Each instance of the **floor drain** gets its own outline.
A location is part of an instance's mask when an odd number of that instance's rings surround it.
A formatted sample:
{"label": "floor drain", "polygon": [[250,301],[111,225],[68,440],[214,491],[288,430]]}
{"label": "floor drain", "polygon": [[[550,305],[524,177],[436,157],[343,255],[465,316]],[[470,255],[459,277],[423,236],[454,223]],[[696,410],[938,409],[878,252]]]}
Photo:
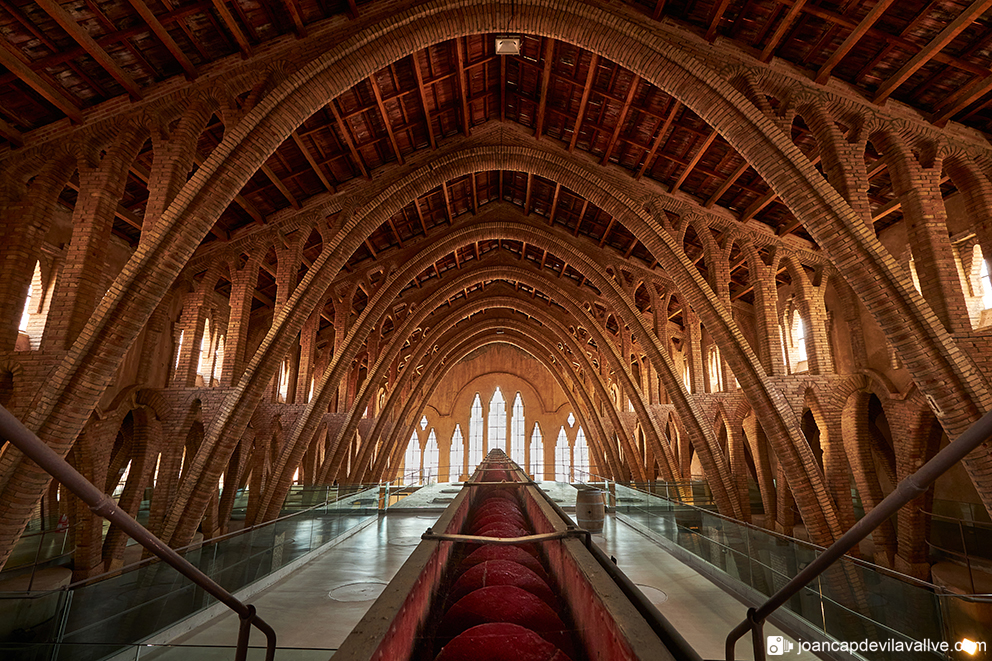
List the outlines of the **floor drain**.
{"label": "floor drain", "polygon": [[668,595],[664,592],[652,586],[641,584],[636,584],[636,586],[652,603],[656,605],[664,603],[668,600]]}
{"label": "floor drain", "polygon": [[343,585],[329,591],[328,596],[331,600],[342,602],[353,602],[370,601],[376,599],[382,592],[387,584],[380,582],[358,582]]}

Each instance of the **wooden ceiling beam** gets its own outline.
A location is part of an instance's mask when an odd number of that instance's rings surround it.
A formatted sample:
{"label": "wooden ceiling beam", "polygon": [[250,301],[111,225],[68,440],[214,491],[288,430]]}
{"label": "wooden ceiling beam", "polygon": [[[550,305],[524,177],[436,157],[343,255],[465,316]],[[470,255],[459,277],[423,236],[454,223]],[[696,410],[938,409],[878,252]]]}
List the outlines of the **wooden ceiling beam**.
{"label": "wooden ceiling beam", "polygon": [[533,188],[533,173],[528,173],[525,186],[524,203],[524,215],[526,216],[530,214]]}
{"label": "wooden ceiling beam", "polygon": [[387,132],[388,138],[400,166],[404,164],[404,159],[401,153],[384,104],[379,86],[373,74],[369,79],[380,115]]}
{"label": "wooden ceiling beam", "polygon": [[730,3],[730,0],[719,0],[719,2],[715,5],[710,17],[709,24],[705,37],[708,42],[713,42],[716,38],[719,25]]}
{"label": "wooden ceiling beam", "polygon": [[349,15],[352,20],[359,18],[359,11],[357,5],[356,0],[347,0],[348,10]]}
{"label": "wooden ceiling beam", "polygon": [[760,61],[766,63],[771,60],[775,50],[784,36],[786,32],[792,24],[802,9],[807,0],[796,0],[787,12],[784,18],[780,21],[772,35],[765,44],[759,57]]}
{"label": "wooden ceiling beam", "polygon": [[420,198],[416,198],[413,202],[418,219],[425,237],[427,237],[428,233],[424,216],[421,207],[420,202]]}
{"label": "wooden ceiling beam", "polygon": [[192,63],[148,6],[144,0],[127,0],[148,25],[152,32],[184,70],[187,80],[194,80],[197,76],[197,71]]}
{"label": "wooden ceiling beam", "polygon": [[330,183],[322,171],[319,165],[299,134],[295,130],[290,134],[294,142],[307,161],[313,171],[315,172],[322,184],[328,192],[336,192],[336,187]]}
{"label": "wooden ceiling beam", "polygon": [[82,112],[74,100],[70,100],[67,95],[31,68],[22,58],[21,52],[4,38],[0,42],[0,64],[6,68],[15,76],[63,113],[75,124],[83,124]]}
{"label": "wooden ceiling beam", "polygon": [[459,89],[459,93],[463,126],[463,132],[466,137],[470,136],[471,130],[471,118],[468,104],[469,88],[465,71],[466,55],[462,37],[457,37],[454,39],[456,47],[456,61],[458,73]]}
{"label": "wooden ceiling beam", "polygon": [[268,165],[263,164],[260,169],[263,173],[276,187],[291,205],[295,209],[300,209],[301,205],[292,194],[281,179],[274,173]]}
{"label": "wooden ceiling beam", "polygon": [[326,105],[331,111],[337,125],[343,137],[345,143],[348,148],[352,158],[358,167],[362,175],[367,179],[372,179],[359,153],[358,152],[350,131],[341,116],[337,108],[336,102],[333,99]]}
{"label": "wooden ceiling beam", "polygon": [[575,228],[573,232],[573,236],[578,236],[583,219],[589,205],[588,199],[584,199],[582,207],[579,213]]}
{"label": "wooden ceiling beam", "polygon": [[213,5],[218,14],[219,14],[224,25],[234,38],[237,43],[243,59],[247,59],[252,56],[252,48],[244,33],[238,25],[226,4],[226,0],[212,0]]}
{"label": "wooden ceiling beam", "polygon": [[969,7],[950,23],[922,49],[918,52],[895,73],[887,78],[879,87],[872,99],[874,103],[881,104],[918,70],[924,66],[952,41],[992,6],[992,0],[974,0]]}
{"label": "wooden ceiling beam", "polygon": [[[429,139],[432,151],[437,149],[437,140],[434,133],[432,117],[429,110],[423,76],[418,63],[418,53],[414,53],[410,56],[412,60],[411,64],[416,78],[418,93],[423,110],[427,126]],[[425,55],[429,58],[429,50],[424,48]]]}
{"label": "wooden ceiling beam", "polygon": [[38,5],[59,24],[62,29],[74,40],[109,74],[126,90],[132,100],[140,100],[142,97],[140,88],[127,73],[122,70],[112,58],[75,20],[56,0],[35,0]]}
{"label": "wooden ceiling beam", "polygon": [[569,152],[574,151],[580,131],[581,126],[592,89],[595,75],[599,60],[599,56],[594,53],[591,57],[590,65],[588,70],[582,95],[568,148]]}
{"label": "wooden ceiling beam", "polygon": [[824,84],[829,78],[832,71],[855,46],[858,42],[881,17],[895,0],[880,0],[858,24],[856,28],[849,34],[845,40],[828,58],[818,71],[815,77],[815,83]]}
{"label": "wooden ceiling beam", "polygon": [[665,5],[665,0],[657,0],[652,15],[652,20],[660,20],[663,14]]}
{"label": "wooden ceiling beam", "polygon": [[635,94],[641,80],[640,76],[635,76],[630,85],[624,104],[621,109],[616,125],[602,157],[600,163],[603,165],[607,164],[614,148],[617,140],[624,125],[628,114],[632,105]]}
{"label": "wooden ceiling beam", "polygon": [[704,208],[711,208],[744,173],[750,166],[749,162],[744,160],[738,167],[717,189],[704,204]]}
{"label": "wooden ceiling beam", "polygon": [[698,163],[701,159],[706,151],[718,135],[717,131],[714,130],[703,142],[692,158],[672,186],[669,192],[675,193]]}
{"label": "wooden ceiling beam", "polygon": [[447,182],[442,182],[441,186],[444,204],[444,209],[447,221],[449,226],[454,222],[454,214]]}
{"label": "wooden ceiling beam", "polygon": [[289,12],[293,23],[297,38],[305,38],[307,35],[307,31],[303,20],[300,6],[298,0],[283,0],[285,6]]}
{"label": "wooden ceiling beam", "polygon": [[673,97],[670,108],[665,118],[662,122],[660,128],[637,173],[634,179],[640,179],[648,169],[657,151],[668,133],[674,118],[681,106],[681,102]]}
{"label": "wooden ceiling beam", "polygon": [[19,148],[23,146],[23,135],[13,126],[6,121],[0,120],[0,135],[10,143],[12,147]]}
{"label": "wooden ceiling beam", "polygon": [[540,139],[543,131],[550,78],[552,69],[554,45],[554,39],[550,38],[545,38],[544,57],[544,66],[542,71],[538,111],[535,124],[535,138]]}
{"label": "wooden ceiling beam", "polygon": [[561,184],[556,182],[549,214],[549,225],[553,225],[560,197],[560,192],[562,187]]}

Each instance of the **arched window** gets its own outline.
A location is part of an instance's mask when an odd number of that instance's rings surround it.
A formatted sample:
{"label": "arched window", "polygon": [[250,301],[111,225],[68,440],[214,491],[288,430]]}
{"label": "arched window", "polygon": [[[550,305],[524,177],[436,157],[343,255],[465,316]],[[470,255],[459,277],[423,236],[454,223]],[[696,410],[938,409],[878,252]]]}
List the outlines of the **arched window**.
{"label": "arched window", "polygon": [[[203,335],[202,336],[196,372],[206,382],[207,377],[206,373],[209,369],[210,347],[211,337],[210,320],[206,319],[204,323]],[[205,383],[204,385],[210,385]]]}
{"label": "arched window", "polygon": [[571,455],[566,433],[564,427],[561,427],[556,441],[555,458],[555,481],[568,481],[568,475],[571,471]]}
{"label": "arched window", "polygon": [[543,481],[544,469],[544,454],[542,434],[539,424],[535,422],[531,438],[530,455],[530,471],[532,478],[535,482],[539,482]]}
{"label": "arched window", "polygon": [[404,468],[403,483],[409,485],[420,482],[421,453],[421,449],[418,437],[415,430],[410,439],[404,458]]}
{"label": "arched window", "polygon": [[[33,286],[29,286],[21,319],[19,325],[19,332],[26,332],[31,314],[32,306],[31,308]],[[36,264],[36,270],[39,268]]]}
{"label": "arched window", "polygon": [[691,373],[688,358],[686,358],[683,363],[683,379],[685,386],[686,390],[691,393],[692,392],[691,381]]}
{"label": "arched window", "polygon": [[435,430],[432,428],[430,432],[424,452],[423,463],[424,469],[423,471],[426,476],[427,481],[430,482],[431,476],[438,476],[439,450]]}
{"label": "arched window", "polygon": [[219,382],[221,375],[225,349],[225,340],[224,336],[221,336],[218,341],[217,347],[215,353],[214,360],[214,364],[212,376],[212,382],[208,385],[213,385],[213,382]]}
{"label": "arched window", "polygon": [[524,443],[525,427],[524,409],[522,401],[521,395],[518,391],[513,404],[511,422],[510,455],[512,460],[522,467],[525,465],[525,447]]}
{"label": "arched window", "polygon": [[279,380],[278,393],[280,402],[287,402],[290,377],[290,362],[287,357],[282,364]]}
{"label": "arched window", "polygon": [[490,402],[488,418],[488,450],[492,450],[498,448],[506,452],[506,435],[507,431],[506,422],[506,410],[505,401],[499,387],[497,387]]}
{"label": "arched window", "polygon": [[708,363],[710,383],[710,388],[711,392],[718,392],[722,391],[722,363],[719,348],[715,346],[711,346],[708,355]]}
{"label": "arched window", "polygon": [[574,453],[575,479],[581,481],[590,479],[589,451],[585,435],[581,426],[578,427],[574,449]]}
{"label": "arched window", "polygon": [[473,472],[482,459],[482,447],[483,421],[481,399],[478,393],[477,393],[473,402],[469,426],[469,445],[468,468],[469,473]]}
{"label": "arched window", "polygon": [[992,309],[992,279],[990,276],[988,261],[982,258],[980,269],[980,280],[982,292],[982,305],[983,309]]}
{"label": "arched window", "polygon": [[806,331],[802,316],[795,312],[796,322],[794,327],[795,329],[795,346],[797,353],[797,355],[799,362],[808,360],[806,344]]}
{"label": "arched window", "polygon": [[184,328],[180,333],[177,344],[176,354],[174,367],[174,371],[178,370],[179,363],[181,355],[181,352],[184,340]]}
{"label": "arched window", "polygon": [[457,424],[452,436],[449,458],[449,481],[456,482],[460,479],[462,472],[464,460],[464,441],[462,433],[460,429],[460,425]]}

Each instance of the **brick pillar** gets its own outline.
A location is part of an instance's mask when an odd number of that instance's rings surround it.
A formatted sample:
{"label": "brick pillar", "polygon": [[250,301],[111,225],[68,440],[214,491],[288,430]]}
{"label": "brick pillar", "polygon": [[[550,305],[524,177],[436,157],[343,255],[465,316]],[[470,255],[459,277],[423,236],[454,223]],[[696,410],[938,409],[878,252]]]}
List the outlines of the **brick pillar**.
{"label": "brick pillar", "polygon": [[944,204],[940,189],[944,162],[939,158],[931,165],[925,166],[893,135],[879,141],[888,163],[895,195],[901,201],[904,220],[923,296],[950,334],[970,331],[970,320],[958,273],[955,257],[949,238]]}
{"label": "brick pillar", "polygon": [[320,309],[316,309],[308,318],[301,330],[300,339],[300,354],[296,388],[296,396],[294,401],[298,404],[308,404],[311,379],[314,374],[314,364],[316,357],[316,347],[317,333],[320,323]]}
{"label": "brick pillar", "polygon": [[[334,329],[333,342],[335,355],[342,350],[350,326],[351,300],[350,296],[345,298],[336,297],[333,304],[334,308]],[[348,378],[342,378],[337,385],[337,394],[334,412],[346,412]]]}
{"label": "brick pillar", "polygon": [[704,376],[701,343],[702,334],[700,321],[697,315],[687,310],[683,310],[683,317],[685,321],[685,330],[689,353],[692,384],[692,392],[701,393],[706,391],[706,382]]}
{"label": "brick pillar", "polygon": [[764,528],[774,529],[777,518],[777,495],[769,458],[766,438],[753,413],[744,419],[742,427],[746,442],[748,442],[755,465],[758,485],[764,509]]}
{"label": "brick pillar", "polygon": [[237,383],[246,367],[247,342],[253,292],[258,280],[259,258],[253,253],[244,266],[235,270],[233,264],[231,274],[232,282],[230,298],[230,312],[225,339],[225,349],[220,381],[222,386],[229,387]]}
{"label": "brick pillar", "polygon": [[187,295],[179,321],[179,325],[182,335],[182,341],[172,383],[173,387],[194,387],[196,383],[197,367],[200,355],[207,312],[204,302],[201,290]]}
{"label": "brick pillar", "polygon": [[18,328],[33,274],[35,262],[40,258],[43,241],[49,230],[59,196],[75,167],[74,159],[65,156],[54,160],[38,174],[30,184],[22,189],[8,192],[3,201],[6,230],[0,233],[3,249],[0,261],[0,352],[13,351],[18,335]]}
{"label": "brick pillar", "polygon": [[730,450],[730,463],[735,485],[738,490],[744,521],[751,522],[751,511],[748,480],[749,473],[745,458],[744,445],[745,441],[743,428],[738,423],[727,428],[729,438]]}
{"label": "brick pillar", "polygon": [[777,311],[778,296],[774,268],[761,265],[758,273],[751,274],[754,294],[755,331],[759,348],[758,357],[767,374],[774,376],[781,376],[786,374],[782,342]]}
{"label": "brick pillar", "polygon": [[797,302],[797,308],[805,326],[805,340],[810,374],[833,374],[834,370],[832,352],[827,331],[827,314],[823,299],[823,287],[819,287]]}

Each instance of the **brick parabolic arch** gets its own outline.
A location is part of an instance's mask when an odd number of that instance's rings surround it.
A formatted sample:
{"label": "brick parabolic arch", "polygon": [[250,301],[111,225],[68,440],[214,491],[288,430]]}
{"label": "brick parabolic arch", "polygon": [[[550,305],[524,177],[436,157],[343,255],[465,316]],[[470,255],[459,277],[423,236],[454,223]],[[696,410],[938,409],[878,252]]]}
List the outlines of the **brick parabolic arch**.
{"label": "brick parabolic arch", "polygon": [[[437,0],[397,13],[330,49],[275,87],[233,128],[166,210],[112,286],[35,403],[26,423],[60,453],[67,452],[124,354],[216,218],[276,147],[318,108],[375,71],[408,54],[452,37],[495,32],[518,32],[552,37],[582,46],[620,64],[684,102],[738,150],[804,224],[870,310],[921,387],[945,413],[940,421],[953,439],[992,405],[988,380],[958,348],[902,271],[844,199],[830,186],[773,121],[712,70],[679,51],[677,45],[657,43],[648,24],[636,16],[578,2],[555,0],[521,0],[511,4]],[[0,468],[0,547],[9,547],[24,525],[48,477],[23,465],[18,453],[6,453]],[[992,478],[987,451],[972,454],[967,464],[988,507],[992,498]],[[266,339],[287,342],[285,325]],[[658,227],[644,210],[635,211],[649,226]],[[695,275],[687,271],[679,274],[684,280]]]}

